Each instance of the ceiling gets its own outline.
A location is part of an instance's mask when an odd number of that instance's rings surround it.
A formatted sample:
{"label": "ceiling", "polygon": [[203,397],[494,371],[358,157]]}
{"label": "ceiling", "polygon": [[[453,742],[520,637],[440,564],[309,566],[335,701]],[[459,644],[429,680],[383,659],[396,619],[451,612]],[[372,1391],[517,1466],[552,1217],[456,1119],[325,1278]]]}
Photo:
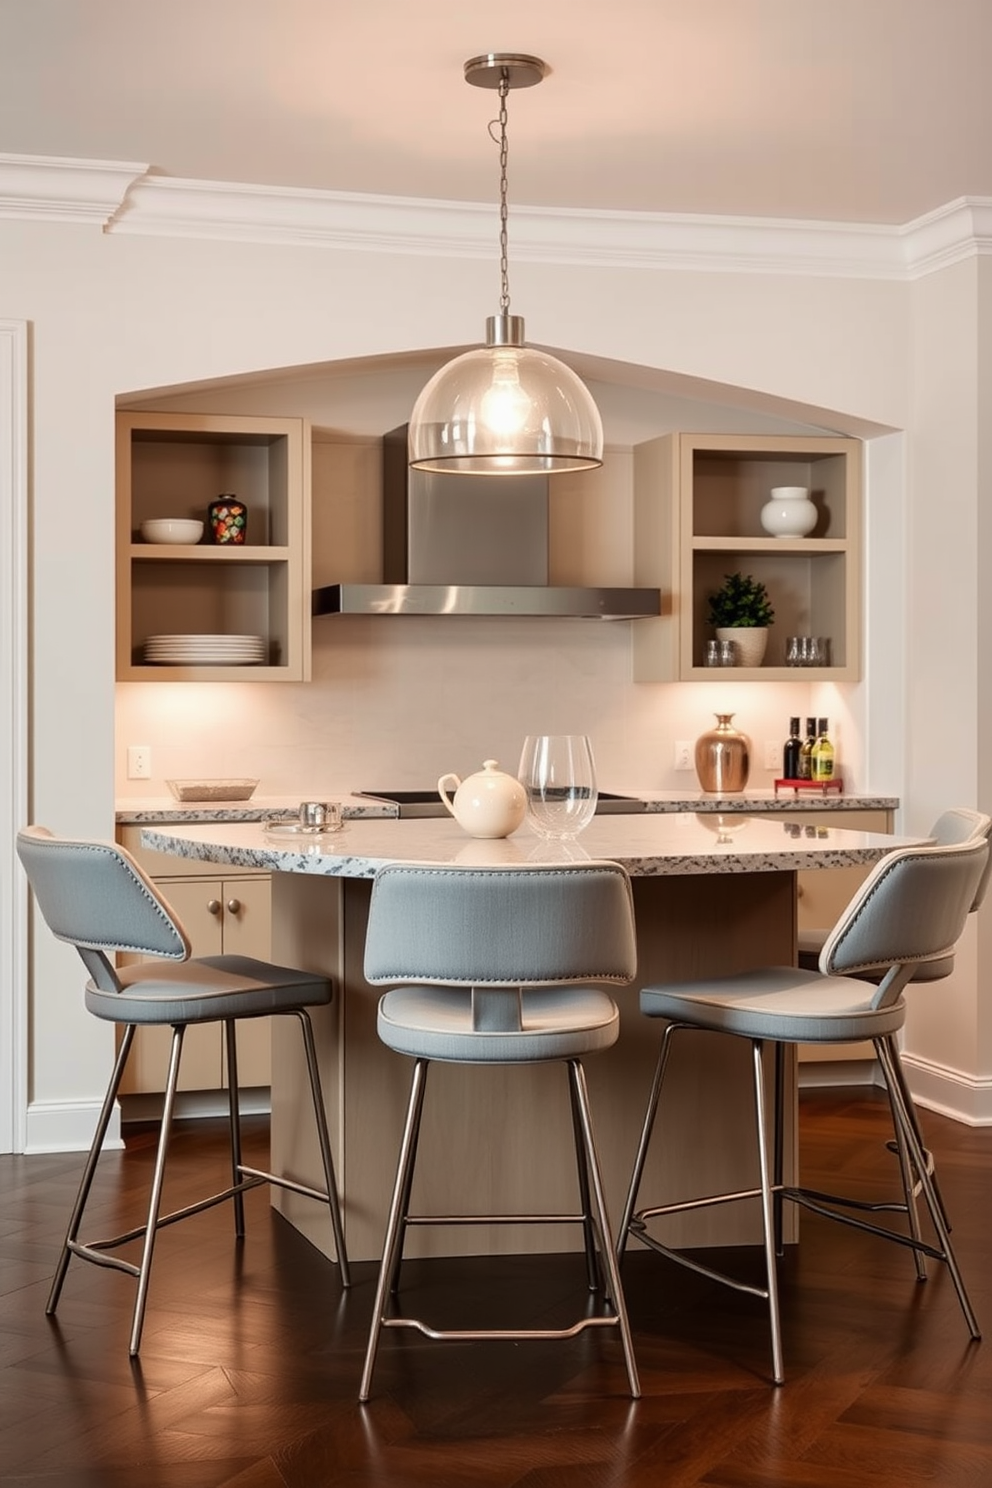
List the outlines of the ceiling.
{"label": "ceiling", "polygon": [[495,94],[465,85],[462,62],[487,51],[529,52],[545,58],[552,71],[540,87],[513,92],[509,101],[510,203],[530,206],[904,224],[960,196],[992,196],[992,0],[119,0],[117,0],[0,0],[0,149],[6,153],[143,162],[170,177],[487,203],[497,197],[498,155],[486,132],[497,106]]}

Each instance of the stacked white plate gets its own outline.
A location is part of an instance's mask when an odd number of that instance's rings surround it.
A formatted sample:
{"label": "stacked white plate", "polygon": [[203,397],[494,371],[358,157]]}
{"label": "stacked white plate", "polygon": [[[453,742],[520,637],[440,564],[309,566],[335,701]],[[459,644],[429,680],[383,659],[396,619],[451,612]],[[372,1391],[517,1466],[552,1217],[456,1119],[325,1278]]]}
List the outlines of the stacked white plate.
{"label": "stacked white plate", "polygon": [[250,635],[201,634],[197,635],[161,635],[148,637],[144,644],[144,658],[147,663],[166,665],[215,665],[226,666],[264,664],[267,660],[267,644],[264,637]]}

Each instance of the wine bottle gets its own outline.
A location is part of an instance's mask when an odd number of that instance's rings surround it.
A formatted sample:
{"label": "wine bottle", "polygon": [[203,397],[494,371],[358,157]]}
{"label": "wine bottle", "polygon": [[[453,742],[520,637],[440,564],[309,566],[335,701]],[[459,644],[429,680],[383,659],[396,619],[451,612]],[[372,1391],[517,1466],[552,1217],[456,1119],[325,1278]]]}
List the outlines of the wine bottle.
{"label": "wine bottle", "polygon": [[800,753],[802,745],[802,741],[799,732],[799,717],[790,717],[790,734],[783,747],[783,758],[782,779],[793,780],[799,778]]}
{"label": "wine bottle", "polygon": [[812,780],[812,751],[816,738],[816,718],[806,718],[806,735],[801,744],[799,759],[799,771],[798,778],[804,780]]}
{"label": "wine bottle", "polygon": [[822,717],[818,722],[817,737],[811,752],[811,779],[815,781],[830,781],[833,777],[835,752],[832,744],[828,737],[828,720]]}

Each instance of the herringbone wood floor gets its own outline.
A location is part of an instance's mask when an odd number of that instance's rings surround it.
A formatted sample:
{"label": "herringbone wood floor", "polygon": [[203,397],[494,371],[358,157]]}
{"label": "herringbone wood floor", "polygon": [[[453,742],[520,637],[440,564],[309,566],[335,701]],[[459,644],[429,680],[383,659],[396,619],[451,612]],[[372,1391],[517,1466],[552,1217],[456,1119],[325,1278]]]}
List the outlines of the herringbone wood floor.
{"label": "herringbone wood floor", "polygon": [[[983,1488],[992,1483],[992,1341],[971,1345],[944,1270],[919,1287],[907,1251],[805,1215],[802,1241],[782,1267],[788,1383],[778,1390],[767,1384],[767,1332],[762,1304],[715,1287],[643,1251],[630,1255],[624,1269],[644,1395],[629,1401],[617,1342],[595,1331],[570,1344],[434,1345],[410,1335],[386,1335],[369,1406],[355,1400],[371,1300],[372,1266],[359,1266],[351,1294],[341,1294],[335,1269],[270,1212],[264,1189],[250,1196],[248,1238],[235,1246],[226,1207],[189,1220],[160,1235],[140,1364],[131,1366],[125,1352],[133,1284],[118,1274],[74,1262],[56,1322],[43,1316],[51,1270],[80,1169],[79,1156],[0,1158],[0,1481],[4,1488],[393,1488],[448,1484],[456,1488],[677,1488],[877,1488],[880,1484]],[[882,1102],[870,1093],[848,1091],[803,1097],[801,1126],[804,1181],[876,1193],[895,1179]],[[992,1329],[992,1130],[971,1130],[924,1112],[976,1310]],[[552,1314],[561,1296],[581,1296],[584,1276],[576,1260],[559,1258],[424,1263],[405,1272],[405,1291],[443,1286],[449,1297],[529,1319]],[[93,1200],[93,1225],[123,1229],[140,1211],[150,1167],[149,1136],[135,1130],[124,1153],[109,1156]],[[223,1126],[188,1122],[177,1130],[169,1180],[173,1205],[203,1191],[205,1167],[222,1162]],[[254,1122],[250,1147],[264,1154],[265,1125]],[[731,1257],[753,1270],[752,1253]]]}

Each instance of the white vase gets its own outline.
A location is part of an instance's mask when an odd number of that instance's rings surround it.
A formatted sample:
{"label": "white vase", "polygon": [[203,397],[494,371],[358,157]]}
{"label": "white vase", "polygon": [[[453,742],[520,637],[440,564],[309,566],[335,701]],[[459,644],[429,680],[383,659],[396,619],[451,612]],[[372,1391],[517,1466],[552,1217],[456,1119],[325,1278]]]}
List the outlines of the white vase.
{"label": "white vase", "polygon": [[816,525],[818,515],[816,506],[809,497],[809,489],[802,487],[780,487],[771,489],[768,500],[761,509],[760,520],[765,531],[778,538],[801,537],[808,535]]}
{"label": "white vase", "polygon": [[735,665],[743,667],[761,667],[767,645],[768,633],[767,628],[757,627],[721,627],[716,630],[717,639],[731,641],[734,645]]}

